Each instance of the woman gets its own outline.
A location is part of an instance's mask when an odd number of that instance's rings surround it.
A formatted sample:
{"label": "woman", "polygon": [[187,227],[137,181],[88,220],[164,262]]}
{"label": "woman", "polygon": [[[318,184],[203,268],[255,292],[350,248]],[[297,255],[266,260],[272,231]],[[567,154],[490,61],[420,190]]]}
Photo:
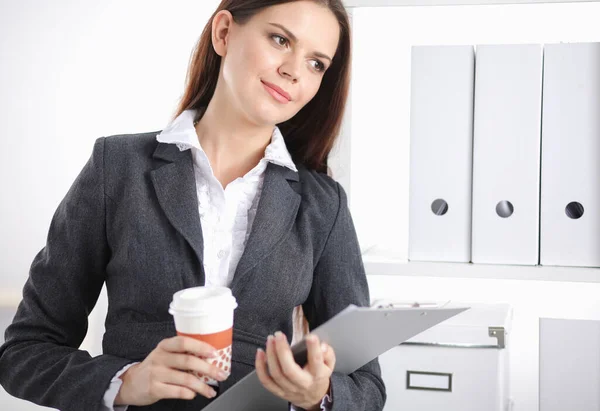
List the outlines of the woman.
{"label": "woman", "polygon": [[[386,396],[377,359],[348,376],[333,371],[336,353],[313,336],[307,337],[309,364],[303,368],[294,363],[289,347],[294,307],[301,306],[312,330],[350,304],[369,305],[368,287],[344,190],[326,174],[326,160],[339,130],[349,85],[350,41],[348,19],[341,1],[224,0],[205,27],[190,65],[185,93],[173,121],[163,131],[97,139],[91,157],[53,216],[46,247],[35,257],[17,314],[0,349],[0,382],[10,394],[62,410],[144,409],[149,410],[200,410],[218,393],[186,371],[196,371],[219,380],[218,392],[223,392],[255,368],[263,386],[296,409],[381,410]],[[213,348],[191,338],[177,337],[167,308],[174,291],[200,285],[224,285],[230,287],[239,304],[235,316],[231,375],[226,379],[204,359]],[[88,316],[106,282],[109,303],[102,355],[93,358],[78,349],[86,333]]]}

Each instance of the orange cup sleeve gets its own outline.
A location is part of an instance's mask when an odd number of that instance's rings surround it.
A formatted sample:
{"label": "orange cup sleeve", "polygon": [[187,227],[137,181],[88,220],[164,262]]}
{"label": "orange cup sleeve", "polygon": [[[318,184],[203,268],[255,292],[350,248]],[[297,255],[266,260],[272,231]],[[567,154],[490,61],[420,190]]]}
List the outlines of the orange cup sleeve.
{"label": "orange cup sleeve", "polygon": [[219,350],[223,349],[232,345],[232,328],[216,333],[208,334],[188,334],[177,331],[177,335],[182,336],[190,337],[207,343],[216,349]]}

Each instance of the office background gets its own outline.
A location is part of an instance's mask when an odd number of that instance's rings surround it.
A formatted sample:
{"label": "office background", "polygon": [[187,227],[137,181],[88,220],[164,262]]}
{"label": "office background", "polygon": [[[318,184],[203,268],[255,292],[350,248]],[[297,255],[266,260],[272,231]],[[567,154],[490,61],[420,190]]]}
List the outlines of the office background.
{"label": "office background", "polygon": [[[572,3],[469,6],[415,7],[363,7],[352,9],[354,32],[354,74],[350,115],[342,143],[334,158],[334,171],[349,189],[351,207],[364,254],[372,297],[399,300],[446,300],[510,304],[514,310],[510,352],[510,389],[515,411],[538,409],[539,318],[600,320],[600,270],[595,269],[408,263],[410,100],[410,54],[412,45],[532,44],[600,41],[597,17],[600,13],[600,3]],[[16,2],[0,1],[0,127],[3,145],[0,177],[3,188],[0,217],[0,328],[3,332],[17,303],[32,260],[44,245],[52,214],[91,153],[93,141],[99,136],[160,130],[168,123],[181,92],[190,52],[209,16],[219,2],[214,0],[143,1],[139,0],[92,2],[60,0],[50,3],[27,0]],[[82,348],[99,355],[106,307],[104,292],[90,319],[90,329]],[[0,389],[0,409],[23,411],[40,408],[11,398]]]}

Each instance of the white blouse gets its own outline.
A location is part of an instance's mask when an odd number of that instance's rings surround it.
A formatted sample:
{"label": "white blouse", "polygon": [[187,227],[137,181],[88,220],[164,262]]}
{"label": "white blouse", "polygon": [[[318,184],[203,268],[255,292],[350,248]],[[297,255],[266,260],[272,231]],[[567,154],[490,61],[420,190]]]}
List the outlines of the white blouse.
{"label": "white blouse", "polygon": [[156,137],[158,142],[176,144],[180,151],[191,150],[193,161],[199,212],[204,242],[204,254],[205,286],[229,286],[251,231],[262,189],[266,167],[269,162],[297,171],[279,128],[275,127],[271,137],[271,142],[267,147],[263,157],[256,166],[242,177],[237,178],[224,188],[215,176],[207,156],[199,142],[194,125],[196,110],[186,110],[181,114]]}

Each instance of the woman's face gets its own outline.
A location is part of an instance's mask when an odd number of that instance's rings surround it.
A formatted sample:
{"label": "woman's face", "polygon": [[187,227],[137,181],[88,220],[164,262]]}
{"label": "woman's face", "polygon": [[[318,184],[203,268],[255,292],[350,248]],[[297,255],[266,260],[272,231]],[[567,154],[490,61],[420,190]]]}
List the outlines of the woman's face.
{"label": "woman's face", "polygon": [[296,1],[266,8],[254,16],[243,25],[236,24],[228,11],[219,12],[213,22],[213,44],[218,54],[222,56],[220,80],[228,102],[234,104],[252,121],[259,125],[274,125],[290,119],[308,103],[317,93],[325,72],[330,66],[338,45],[340,28],[336,17],[329,9],[311,1]]}

